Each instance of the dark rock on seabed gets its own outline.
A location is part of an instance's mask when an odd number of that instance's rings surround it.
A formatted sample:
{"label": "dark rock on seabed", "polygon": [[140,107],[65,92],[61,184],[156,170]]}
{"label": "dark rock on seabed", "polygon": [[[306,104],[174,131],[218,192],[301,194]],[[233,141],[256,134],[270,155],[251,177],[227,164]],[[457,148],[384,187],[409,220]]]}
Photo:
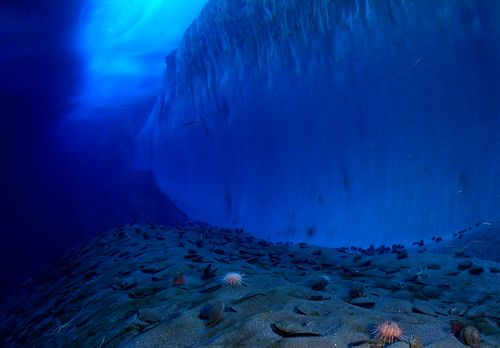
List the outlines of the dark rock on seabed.
{"label": "dark rock on seabed", "polygon": [[[1,345],[7,347],[345,347],[353,346],[369,347],[377,342],[373,332],[374,327],[387,320],[395,321],[403,331],[405,337],[389,346],[443,348],[466,347],[460,342],[461,334],[452,334],[452,324],[476,328],[480,335],[481,347],[500,347],[500,279],[498,263],[470,257],[470,267],[464,267],[464,260],[455,256],[417,249],[408,249],[404,258],[393,252],[369,255],[305,244],[271,243],[251,236],[240,230],[216,228],[195,221],[179,227],[164,227],[151,224],[123,226],[97,236],[24,284],[8,301],[8,306],[0,323]],[[224,276],[232,272],[239,273],[243,278],[232,286],[225,283]],[[440,243],[440,248],[447,244],[445,240]],[[482,268],[483,272],[468,272]]]}

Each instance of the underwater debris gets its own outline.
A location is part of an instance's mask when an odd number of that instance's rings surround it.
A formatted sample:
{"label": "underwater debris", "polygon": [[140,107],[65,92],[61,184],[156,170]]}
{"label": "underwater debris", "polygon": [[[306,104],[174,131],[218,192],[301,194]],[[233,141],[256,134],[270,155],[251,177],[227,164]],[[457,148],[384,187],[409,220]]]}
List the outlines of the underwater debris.
{"label": "underwater debris", "polygon": [[314,279],[311,285],[311,289],[313,290],[320,291],[324,291],[326,287],[330,281],[330,278],[326,276],[321,276],[315,279]]}
{"label": "underwater debris", "polygon": [[484,272],[484,268],[481,266],[477,265],[473,265],[468,271],[469,274],[474,275],[478,275]]}
{"label": "underwater debris", "polygon": [[370,309],[375,307],[376,301],[374,297],[370,296],[361,296],[350,300],[349,301],[350,304],[361,308]]}
{"label": "underwater debris", "polygon": [[215,277],[216,271],[217,273],[217,268],[212,268],[212,264],[209,264],[208,266],[203,269],[203,272],[201,278],[203,280],[208,280]]}
{"label": "underwater debris", "polygon": [[460,270],[463,270],[470,269],[473,265],[472,261],[468,260],[463,260],[465,261],[462,261],[457,264],[457,268]]}
{"label": "underwater debris", "polygon": [[481,341],[480,333],[478,329],[474,327],[453,319],[450,323],[451,327],[451,331],[453,335],[466,345],[475,348],[479,348]]}
{"label": "underwater debris", "polygon": [[207,303],[203,306],[199,314],[199,318],[206,321],[206,326],[210,328],[216,325],[223,320],[224,316],[224,312],[225,306],[220,300],[212,304]]}
{"label": "underwater debris", "polygon": [[478,331],[475,327],[469,326],[465,326],[467,327],[462,328],[459,333],[461,341],[468,346],[475,348],[479,348],[481,343],[481,340],[479,330]]}
{"label": "underwater debris", "polygon": [[424,347],[419,338],[417,335],[412,335],[414,336],[411,336],[408,342],[409,346],[409,348],[424,348]]}
{"label": "underwater debris", "polygon": [[433,241],[437,243],[442,241],[444,239],[440,236],[434,236],[430,239]]}
{"label": "underwater debris", "polygon": [[348,346],[349,348],[353,347],[357,347],[359,346],[368,344],[375,348],[378,348],[382,346],[379,341],[373,340],[359,340],[361,341],[357,341],[349,343]]}
{"label": "underwater debris", "polygon": [[160,322],[162,318],[161,315],[157,309],[151,308],[141,308],[143,309],[139,309],[137,314],[138,314],[139,319],[145,322],[150,323],[155,323]]}
{"label": "underwater debris", "polygon": [[174,286],[178,286],[178,287],[182,286],[186,284],[186,280],[182,272],[176,272],[172,281],[172,283]]}
{"label": "underwater debris", "polygon": [[315,332],[308,330],[306,326],[296,322],[292,321],[280,321],[272,324],[271,325],[272,330],[279,335],[285,338],[292,337],[316,337],[321,336],[321,333]]}
{"label": "underwater debris", "polygon": [[408,256],[408,252],[405,250],[401,251],[397,254],[397,260],[401,260],[407,258]]}
{"label": "underwater debris", "polygon": [[207,285],[207,286],[200,289],[199,292],[202,293],[210,293],[214,292],[218,290],[222,287],[221,284],[210,284],[212,285]]}
{"label": "underwater debris", "polygon": [[356,284],[350,288],[349,291],[349,300],[364,296],[365,292],[365,289],[363,285],[361,284]]}
{"label": "underwater debris", "polygon": [[421,247],[424,246],[425,243],[424,240],[418,240],[420,241],[416,241],[411,244],[417,246]]}

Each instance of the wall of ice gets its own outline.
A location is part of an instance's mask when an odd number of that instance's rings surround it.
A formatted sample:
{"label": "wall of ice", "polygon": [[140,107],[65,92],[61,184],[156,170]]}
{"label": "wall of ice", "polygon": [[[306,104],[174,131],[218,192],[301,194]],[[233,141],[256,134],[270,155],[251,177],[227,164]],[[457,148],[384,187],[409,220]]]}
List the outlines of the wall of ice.
{"label": "wall of ice", "polygon": [[211,0],[185,34],[183,41],[168,57],[165,88],[139,139],[138,165],[154,169],[159,184],[178,206],[193,217],[213,224],[243,227],[255,234],[277,240],[306,240],[323,244],[408,242],[436,234],[449,233],[478,222],[499,219],[500,197],[500,2],[493,0],[476,1],[470,0],[444,1],[424,0],[388,1],[362,0],[343,1],[323,0]]}

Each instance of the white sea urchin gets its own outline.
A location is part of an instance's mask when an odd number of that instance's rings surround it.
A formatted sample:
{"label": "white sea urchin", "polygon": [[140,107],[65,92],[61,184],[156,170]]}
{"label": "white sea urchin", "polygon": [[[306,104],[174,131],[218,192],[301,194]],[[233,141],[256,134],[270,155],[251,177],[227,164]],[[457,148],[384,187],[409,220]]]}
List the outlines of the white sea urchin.
{"label": "white sea urchin", "polygon": [[223,278],[223,282],[228,286],[240,286],[243,284],[242,281],[242,275],[239,273],[234,272],[230,272],[230,273],[225,274]]}

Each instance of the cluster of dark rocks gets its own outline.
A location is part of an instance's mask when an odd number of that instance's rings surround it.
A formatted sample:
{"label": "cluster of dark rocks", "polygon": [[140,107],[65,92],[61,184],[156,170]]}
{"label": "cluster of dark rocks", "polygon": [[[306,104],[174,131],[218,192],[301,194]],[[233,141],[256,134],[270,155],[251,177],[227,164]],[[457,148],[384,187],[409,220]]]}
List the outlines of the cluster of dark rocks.
{"label": "cluster of dark rocks", "polygon": [[[137,224],[122,226],[97,236],[24,284],[8,302],[9,306],[0,323],[1,346],[102,347],[124,347],[255,346],[316,347],[377,345],[372,327],[385,320],[392,320],[401,326],[407,337],[419,337],[413,341],[395,342],[395,347],[419,347],[416,342],[429,348],[462,347],[466,336],[473,340],[480,336],[481,347],[497,347],[500,340],[500,274],[499,263],[456,255],[445,255],[399,245],[365,248],[329,248],[300,243],[274,243],[248,235],[241,229],[216,228],[199,222],[192,222],[178,227],[167,227],[150,224]],[[228,286],[223,277],[231,272],[236,272],[244,280]]]}

